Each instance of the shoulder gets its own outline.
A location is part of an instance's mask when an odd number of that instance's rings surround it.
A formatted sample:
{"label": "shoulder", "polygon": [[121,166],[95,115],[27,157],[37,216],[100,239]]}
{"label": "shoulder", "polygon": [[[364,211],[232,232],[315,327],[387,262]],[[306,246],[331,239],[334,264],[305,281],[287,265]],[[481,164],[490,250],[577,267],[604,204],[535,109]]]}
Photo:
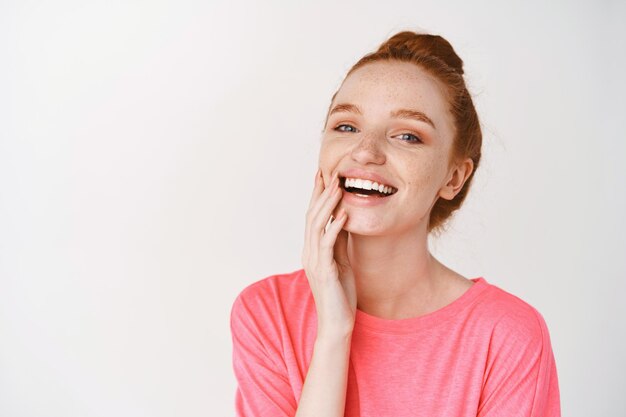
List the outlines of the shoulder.
{"label": "shoulder", "polygon": [[487,311],[494,321],[493,325],[502,328],[514,328],[519,332],[529,335],[541,335],[545,326],[545,320],[539,311],[533,306],[519,297],[493,284],[487,284],[488,287],[483,301],[480,307]]}
{"label": "shoulder", "polygon": [[[315,324],[314,303],[306,275],[303,269],[288,273],[272,275],[254,282],[245,287],[237,296],[232,305],[230,316],[230,326],[234,349],[238,352],[243,352],[260,357],[270,358],[276,367],[284,369],[285,365],[283,355],[285,351],[292,351],[297,348],[291,345],[299,346],[309,341]],[[291,334],[299,334],[302,338],[292,338]]]}
{"label": "shoulder", "polygon": [[271,275],[255,281],[243,288],[237,296],[234,304],[243,303],[254,303],[265,302],[295,293],[299,293],[309,289],[307,279],[303,269],[299,269],[291,272]]}
{"label": "shoulder", "polygon": [[486,287],[479,301],[475,306],[474,313],[481,317],[484,323],[488,328],[490,343],[492,349],[500,347],[504,348],[528,350],[538,353],[551,345],[547,326],[543,316],[537,309],[524,300],[495,285],[484,282]]}
{"label": "shoulder", "polygon": [[299,269],[291,272],[272,275],[258,280],[246,286],[237,296],[232,304],[231,313],[231,320],[244,315],[254,315],[257,319],[268,318],[268,315],[274,315],[278,312],[288,309],[289,305],[297,302],[310,293],[310,289],[307,278],[303,269]]}
{"label": "shoulder", "polygon": [[546,415],[559,416],[558,382],[554,357],[546,324],[543,317],[536,308],[520,298],[494,285],[490,285],[480,306],[490,318],[490,329],[483,341],[486,354],[484,365],[483,387],[478,414],[488,416],[495,415]]}

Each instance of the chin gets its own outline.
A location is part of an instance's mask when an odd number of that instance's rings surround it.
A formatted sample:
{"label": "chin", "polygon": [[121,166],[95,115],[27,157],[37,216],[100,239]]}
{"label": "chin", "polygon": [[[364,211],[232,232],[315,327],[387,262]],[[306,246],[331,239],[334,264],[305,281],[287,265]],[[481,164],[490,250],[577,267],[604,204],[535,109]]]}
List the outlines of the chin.
{"label": "chin", "polygon": [[356,218],[348,218],[346,224],[344,224],[343,229],[352,234],[367,236],[380,236],[386,234],[386,230],[380,219],[372,219],[368,221],[368,219]]}

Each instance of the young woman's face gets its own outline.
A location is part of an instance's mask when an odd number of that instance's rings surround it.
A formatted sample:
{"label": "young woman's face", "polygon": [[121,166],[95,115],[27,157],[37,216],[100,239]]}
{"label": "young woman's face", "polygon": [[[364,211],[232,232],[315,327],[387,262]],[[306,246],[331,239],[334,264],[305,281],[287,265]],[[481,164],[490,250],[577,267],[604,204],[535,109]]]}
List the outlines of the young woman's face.
{"label": "young woman's face", "polygon": [[340,178],[369,179],[393,187],[396,191],[389,196],[365,195],[373,192],[345,188],[345,181],[341,181],[343,196],[334,213],[343,207],[348,213],[348,219],[343,228],[352,233],[366,235],[385,235],[409,232],[427,226],[429,213],[437,198],[442,197],[450,199],[454,196],[449,185],[453,169],[448,167],[454,132],[453,118],[447,109],[448,105],[443,85],[421,68],[411,63],[399,62],[374,62],[359,68],[345,79],[332,104],[322,138],[319,163],[324,176],[324,181],[327,186],[336,171]]}

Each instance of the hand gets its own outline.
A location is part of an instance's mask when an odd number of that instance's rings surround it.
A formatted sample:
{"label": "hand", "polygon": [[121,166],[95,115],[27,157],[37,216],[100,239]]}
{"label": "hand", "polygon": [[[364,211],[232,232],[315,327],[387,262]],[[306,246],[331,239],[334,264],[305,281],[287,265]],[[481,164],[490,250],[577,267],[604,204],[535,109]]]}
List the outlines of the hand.
{"label": "hand", "polygon": [[302,263],[312,291],[315,302],[318,320],[317,339],[343,337],[351,334],[354,326],[356,307],[356,291],[354,274],[347,255],[348,232],[342,229],[347,219],[347,213],[343,208],[338,214],[337,218],[324,230],[333,211],[341,199],[342,193],[337,173],[333,178],[329,187],[325,188],[319,170],[306,216],[305,240],[302,256]]}

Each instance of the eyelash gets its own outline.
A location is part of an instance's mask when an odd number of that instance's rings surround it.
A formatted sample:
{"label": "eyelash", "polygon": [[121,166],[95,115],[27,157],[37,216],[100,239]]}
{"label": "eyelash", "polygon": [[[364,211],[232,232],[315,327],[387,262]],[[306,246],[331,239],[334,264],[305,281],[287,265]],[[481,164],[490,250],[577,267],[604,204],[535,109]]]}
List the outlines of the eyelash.
{"label": "eyelash", "polygon": [[[423,142],[420,137],[412,133],[410,133],[406,132],[408,133],[403,133],[400,135],[408,135],[412,136],[417,140],[408,140],[404,141],[406,142],[413,143],[411,142],[417,143],[421,143]],[[342,126],[349,126],[353,128],[355,128],[354,127],[348,124],[341,124],[336,127],[332,130],[343,132],[347,132],[347,131],[339,129]]]}

